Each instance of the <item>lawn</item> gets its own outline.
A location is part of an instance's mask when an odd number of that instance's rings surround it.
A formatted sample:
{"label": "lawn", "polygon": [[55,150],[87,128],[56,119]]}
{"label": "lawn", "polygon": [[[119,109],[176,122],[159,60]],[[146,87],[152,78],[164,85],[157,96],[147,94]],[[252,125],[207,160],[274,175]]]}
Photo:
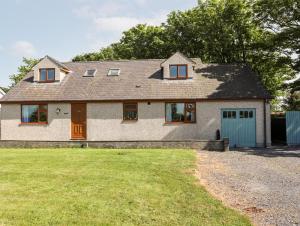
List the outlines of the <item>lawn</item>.
{"label": "lawn", "polygon": [[193,174],[196,161],[196,155],[195,151],[179,150],[111,150],[89,149],[0,149],[0,225],[136,225],[250,225],[249,220],[235,211],[223,206],[221,202],[213,198],[200,186]]}

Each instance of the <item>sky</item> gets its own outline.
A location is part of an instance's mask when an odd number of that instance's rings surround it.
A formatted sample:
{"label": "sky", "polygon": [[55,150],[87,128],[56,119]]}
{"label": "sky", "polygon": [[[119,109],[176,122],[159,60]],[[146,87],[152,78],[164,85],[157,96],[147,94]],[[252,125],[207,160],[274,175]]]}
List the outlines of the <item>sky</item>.
{"label": "sky", "polygon": [[69,61],[76,55],[97,50],[119,40],[123,31],[139,23],[146,23],[150,25],[158,25],[166,20],[167,16],[171,11],[188,9],[196,6],[197,0],[95,0],[11,0],[2,2],[0,10],[0,86],[9,86],[9,75],[17,72],[17,68],[22,64],[22,57],[41,58],[47,54],[60,61]]}

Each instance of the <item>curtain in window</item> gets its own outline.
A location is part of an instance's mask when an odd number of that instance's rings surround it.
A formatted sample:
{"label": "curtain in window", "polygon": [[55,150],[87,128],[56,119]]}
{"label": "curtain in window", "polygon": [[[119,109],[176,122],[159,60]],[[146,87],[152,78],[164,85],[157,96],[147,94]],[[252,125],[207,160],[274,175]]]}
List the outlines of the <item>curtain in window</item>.
{"label": "curtain in window", "polygon": [[38,110],[39,106],[37,105],[23,105],[22,108],[22,122],[26,123],[37,122],[38,122]]}
{"label": "curtain in window", "polygon": [[184,103],[170,103],[166,104],[166,121],[169,122],[184,122],[184,111],[185,107]]}

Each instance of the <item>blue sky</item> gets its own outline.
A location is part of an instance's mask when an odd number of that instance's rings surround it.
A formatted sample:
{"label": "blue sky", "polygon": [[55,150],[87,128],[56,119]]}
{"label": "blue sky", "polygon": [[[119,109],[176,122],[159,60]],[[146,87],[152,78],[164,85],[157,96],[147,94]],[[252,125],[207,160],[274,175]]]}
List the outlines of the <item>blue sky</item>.
{"label": "blue sky", "polygon": [[196,6],[198,0],[131,0],[129,1],[123,0],[40,0],[11,0],[2,2],[0,10],[0,86],[7,86],[9,83],[9,75],[17,72],[17,67],[22,63],[22,57],[31,57],[40,58],[47,54],[61,61],[68,61],[74,56],[78,54],[97,50],[108,45],[113,42],[117,41],[121,36],[122,31],[127,29],[139,23],[145,23],[153,25],[158,25],[166,20],[167,14],[174,10],[184,10]]}

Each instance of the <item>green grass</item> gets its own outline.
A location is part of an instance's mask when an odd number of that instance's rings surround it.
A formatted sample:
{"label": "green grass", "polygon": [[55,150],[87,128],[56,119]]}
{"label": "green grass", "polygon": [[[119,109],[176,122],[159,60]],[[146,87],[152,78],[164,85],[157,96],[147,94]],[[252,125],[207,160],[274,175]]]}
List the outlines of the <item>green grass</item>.
{"label": "green grass", "polygon": [[251,225],[247,218],[232,210],[223,206],[220,201],[214,199],[198,184],[197,180],[193,175],[193,169],[195,169],[196,155],[195,151],[173,150],[119,150],[73,149],[0,149],[0,225],[136,225]]}

